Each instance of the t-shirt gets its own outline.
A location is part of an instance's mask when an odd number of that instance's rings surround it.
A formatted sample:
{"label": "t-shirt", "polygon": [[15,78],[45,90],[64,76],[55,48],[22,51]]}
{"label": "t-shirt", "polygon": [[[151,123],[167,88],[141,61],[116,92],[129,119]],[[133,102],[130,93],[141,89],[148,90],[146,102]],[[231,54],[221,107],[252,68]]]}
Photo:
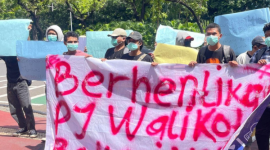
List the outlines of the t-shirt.
{"label": "t-shirt", "polygon": [[237,63],[240,64],[249,64],[250,61],[252,56],[249,54],[247,53],[249,52],[245,52],[241,54],[237,57]]}
{"label": "t-shirt", "polygon": [[[134,56],[130,56],[128,52],[127,54],[125,54],[120,58],[123,59],[129,60],[133,60],[137,61],[141,56],[145,54],[146,53],[141,53],[140,55]],[[140,61],[153,62],[153,59],[151,58],[152,57],[146,54],[145,57]]]}
{"label": "t-shirt", "polygon": [[124,54],[124,49],[127,47],[124,47],[124,48],[120,50],[115,52],[115,50],[114,52],[115,47],[108,49],[105,54],[105,58],[109,60],[114,59],[121,59],[121,58]]}
{"label": "t-shirt", "polygon": [[17,57],[18,56],[2,56],[1,58],[3,59],[6,65],[7,71],[7,77],[8,83],[15,83],[20,82],[24,80],[21,76],[18,64]]}
{"label": "t-shirt", "polygon": [[[208,46],[202,47],[199,52],[197,56],[197,63],[214,63],[218,64],[221,63],[225,63],[223,62],[227,63],[224,56],[225,56],[223,48],[224,48],[223,44],[218,50],[214,51],[210,51],[208,48]],[[230,48],[229,52],[230,56],[229,60],[227,61],[231,61],[236,60],[236,57],[232,49]],[[203,49],[202,51],[203,47],[205,50],[203,55]]]}
{"label": "t-shirt", "polygon": [[[76,50],[76,53],[73,55],[78,56],[88,56],[88,54],[83,52],[79,50]],[[68,55],[66,51],[64,54],[64,55]]]}

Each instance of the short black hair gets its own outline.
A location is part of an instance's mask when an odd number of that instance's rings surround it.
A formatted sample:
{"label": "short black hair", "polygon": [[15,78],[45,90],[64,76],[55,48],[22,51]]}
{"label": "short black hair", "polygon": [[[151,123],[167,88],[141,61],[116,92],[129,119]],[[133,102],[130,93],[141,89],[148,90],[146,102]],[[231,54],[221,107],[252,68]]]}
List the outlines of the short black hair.
{"label": "short black hair", "polygon": [[219,33],[221,33],[221,29],[219,25],[215,23],[210,23],[206,28],[205,32],[207,32],[208,29],[213,28],[217,28]]}
{"label": "short black hair", "polygon": [[264,33],[270,30],[270,23],[269,23],[265,24],[265,25],[263,29]]}
{"label": "short black hair", "polygon": [[67,42],[67,38],[70,37],[77,37],[75,38],[79,39],[79,37],[77,33],[70,31],[71,32],[67,32],[64,37],[64,42]]}

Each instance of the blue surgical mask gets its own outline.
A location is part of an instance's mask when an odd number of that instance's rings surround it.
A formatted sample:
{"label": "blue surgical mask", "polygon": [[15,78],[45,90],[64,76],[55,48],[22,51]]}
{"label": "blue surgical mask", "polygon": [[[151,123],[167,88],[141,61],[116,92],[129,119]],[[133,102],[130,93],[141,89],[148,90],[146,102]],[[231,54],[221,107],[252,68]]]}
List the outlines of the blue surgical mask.
{"label": "blue surgical mask", "polygon": [[270,37],[267,37],[265,40],[265,45],[266,43],[267,47],[270,47]]}
{"label": "blue surgical mask", "polygon": [[114,47],[115,46],[119,45],[117,41],[117,39],[113,38],[111,39],[111,43]]}
{"label": "blue surgical mask", "polygon": [[217,36],[210,35],[212,36],[207,36],[207,43],[212,46],[216,45],[217,44],[219,40]]}
{"label": "blue surgical mask", "polygon": [[67,43],[67,46],[68,50],[73,51],[77,50],[78,48],[78,43]]}
{"label": "blue surgical mask", "polygon": [[127,48],[131,51],[137,50],[138,49],[138,45],[135,43],[130,42],[127,46]]}
{"label": "blue surgical mask", "polygon": [[57,41],[57,35],[48,35],[48,41]]}

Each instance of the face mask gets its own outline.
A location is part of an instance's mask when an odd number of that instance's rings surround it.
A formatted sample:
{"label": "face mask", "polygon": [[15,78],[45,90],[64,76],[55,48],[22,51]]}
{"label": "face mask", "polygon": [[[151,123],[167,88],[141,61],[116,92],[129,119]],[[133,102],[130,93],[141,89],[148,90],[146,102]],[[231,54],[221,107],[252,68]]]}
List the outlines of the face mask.
{"label": "face mask", "polygon": [[207,43],[212,46],[216,45],[217,44],[219,40],[217,36],[214,36],[210,35],[212,36],[207,36]]}
{"label": "face mask", "polygon": [[48,35],[48,41],[57,41],[57,35]]}
{"label": "face mask", "polygon": [[267,47],[270,47],[270,37],[267,37],[265,40],[265,45],[266,43]]}
{"label": "face mask", "polygon": [[115,46],[119,45],[117,41],[117,39],[113,38],[111,39],[111,43],[114,47]]}
{"label": "face mask", "polygon": [[78,43],[73,43],[75,44],[71,43],[67,43],[67,46],[68,50],[73,51],[77,50],[78,48]]}
{"label": "face mask", "polygon": [[138,49],[138,45],[135,43],[130,42],[127,46],[127,48],[131,51],[137,50]]}

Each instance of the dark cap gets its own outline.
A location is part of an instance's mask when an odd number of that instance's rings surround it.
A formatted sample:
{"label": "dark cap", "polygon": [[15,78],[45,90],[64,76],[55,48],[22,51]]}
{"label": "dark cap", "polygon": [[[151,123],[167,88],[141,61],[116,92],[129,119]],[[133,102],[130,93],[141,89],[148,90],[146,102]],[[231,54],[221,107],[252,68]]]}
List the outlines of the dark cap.
{"label": "dark cap", "polygon": [[255,37],[252,41],[252,46],[259,44],[264,45],[265,45],[265,37],[261,36],[259,36]]}
{"label": "dark cap", "polygon": [[127,39],[131,38],[135,40],[139,40],[142,41],[142,39],[143,41],[142,36],[139,32],[135,31],[133,32],[131,32],[127,38]]}

